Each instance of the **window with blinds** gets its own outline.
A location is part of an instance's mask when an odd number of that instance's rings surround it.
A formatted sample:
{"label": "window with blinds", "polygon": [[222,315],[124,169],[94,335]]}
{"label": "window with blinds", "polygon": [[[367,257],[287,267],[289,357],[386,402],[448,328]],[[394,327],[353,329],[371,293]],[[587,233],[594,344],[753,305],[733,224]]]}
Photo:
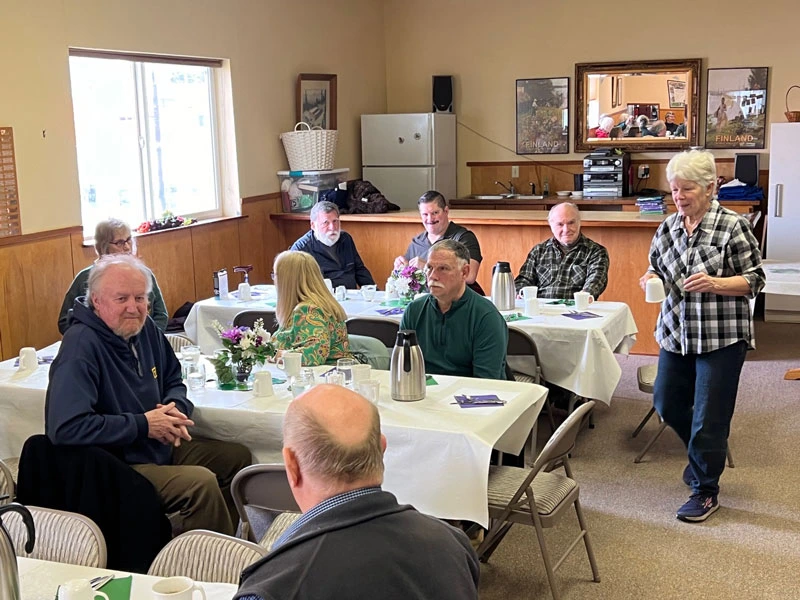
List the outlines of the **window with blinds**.
{"label": "window with blinds", "polygon": [[14,148],[13,131],[11,127],[0,127],[0,237],[21,235],[18,189]]}

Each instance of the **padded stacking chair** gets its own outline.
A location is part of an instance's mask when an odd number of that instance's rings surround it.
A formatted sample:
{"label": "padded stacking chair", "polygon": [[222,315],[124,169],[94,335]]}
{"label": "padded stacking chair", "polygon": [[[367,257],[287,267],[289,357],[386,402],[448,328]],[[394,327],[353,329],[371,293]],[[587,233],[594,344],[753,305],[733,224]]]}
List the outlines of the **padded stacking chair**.
{"label": "padded stacking chair", "polygon": [[170,541],[158,554],[148,570],[148,575],[162,577],[182,576],[205,582],[238,584],[242,570],[260,559],[268,553],[256,544],[233,537],[206,530],[193,530],[182,534]]}
{"label": "padded stacking chair", "polygon": [[350,317],[346,322],[348,334],[372,337],[380,340],[388,348],[393,348],[395,344],[399,327],[399,322],[375,317]]}
{"label": "padded stacking chair", "polygon": [[257,319],[263,319],[264,327],[268,332],[273,333],[278,329],[275,312],[267,310],[246,310],[238,313],[234,316],[233,323],[235,327],[245,326],[251,328]]}
{"label": "padded stacking chair", "polygon": [[101,568],[106,568],[107,550],[104,536],[97,525],[89,518],[76,513],[33,506],[27,506],[33,517],[36,536],[33,551],[29,554],[24,551],[24,546],[27,539],[27,530],[20,515],[15,512],[6,513],[2,520],[14,546],[17,556]]}
{"label": "padded stacking chair", "polygon": [[[577,435],[583,421],[595,406],[595,401],[587,401],[574,410],[552,435],[530,469],[505,466],[490,466],[488,487],[488,503],[491,526],[483,541],[476,550],[481,561],[486,562],[514,523],[534,526],[554,600],[560,600],[554,574],[572,550],[583,540],[595,582],[600,582],[600,577],[579,499],[579,486],[573,476],[568,456],[574,447]],[[574,505],[581,532],[564,553],[554,564],[546,544],[543,530],[554,526],[569,507]],[[555,462],[564,467],[565,475],[545,470]]]}
{"label": "padded stacking chair", "polygon": [[[242,523],[241,536],[252,542],[257,542],[268,551],[284,530],[300,517],[301,512],[292,494],[283,464],[256,464],[244,468],[235,475],[231,485],[231,493]],[[258,541],[253,530],[248,509],[263,517],[268,526],[264,535]]]}
{"label": "padded stacking chair", "polygon": [[[635,463],[640,463],[645,455],[656,442],[667,427],[667,425],[656,412],[655,407],[652,405],[648,412],[633,432],[631,437],[635,438],[654,414],[659,422],[659,427],[641,451],[634,460]],[[641,391],[652,395],[654,390],[654,384],[656,379],[658,363],[640,366],[637,371],[638,386]],[[729,443],[727,451],[727,457],[728,467],[733,468],[735,467]]]}
{"label": "padded stacking chair", "polygon": [[166,333],[165,336],[173,349],[177,353],[181,351],[185,347],[193,344],[192,340],[185,336],[180,334]]}
{"label": "padded stacking chair", "polygon": [[[16,495],[16,483],[19,460],[19,457],[9,458],[0,461],[0,505],[12,502]],[[8,497],[3,499],[4,495]]]}

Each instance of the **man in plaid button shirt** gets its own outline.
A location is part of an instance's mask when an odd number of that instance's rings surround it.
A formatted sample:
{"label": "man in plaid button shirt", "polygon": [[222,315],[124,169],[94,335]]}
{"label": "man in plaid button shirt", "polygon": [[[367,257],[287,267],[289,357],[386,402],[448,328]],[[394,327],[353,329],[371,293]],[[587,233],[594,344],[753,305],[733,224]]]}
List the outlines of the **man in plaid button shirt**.
{"label": "man in plaid button shirt", "polygon": [[548,221],[554,237],[535,246],[530,252],[514,282],[517,291],[526,286],[537,286],[539,298],[571,299],[576,291],[586,291],[596,299],[605,290],[608,280],[609,257],[605,247],[580,234],[580,212],[576,205],[566,202],[555,205],[550,211]]}

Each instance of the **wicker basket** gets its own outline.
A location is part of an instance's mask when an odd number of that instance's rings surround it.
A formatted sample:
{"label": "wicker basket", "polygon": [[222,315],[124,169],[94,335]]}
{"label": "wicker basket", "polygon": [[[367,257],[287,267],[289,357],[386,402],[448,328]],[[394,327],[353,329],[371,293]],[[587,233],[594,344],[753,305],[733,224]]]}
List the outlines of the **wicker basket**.
{"label": "wicker basket", "polygon": [[295,125],[294,131],[284,133],[280,135],[288,159],[290,170],[294,171],[317,170],[329,170],[334,168],[334,163],[338,134],[338,130],[326,130],[319,128],[311,128],[306,122],[300,122]]}
{"label": "wicker basket", "polygon": [[786,109],[785,116],[789,122],[800,122],[800,111],[790,111],[788,105],[788,98],[789,94],[792,89],[796,88],[800,89],[800,86],[794,85],[787,90],[786,97]]}

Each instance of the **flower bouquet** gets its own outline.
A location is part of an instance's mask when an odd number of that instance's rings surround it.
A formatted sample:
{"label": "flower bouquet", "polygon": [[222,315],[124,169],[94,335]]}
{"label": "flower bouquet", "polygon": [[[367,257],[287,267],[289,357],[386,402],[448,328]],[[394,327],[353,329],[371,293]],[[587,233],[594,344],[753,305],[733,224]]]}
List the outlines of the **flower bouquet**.
{"label": "flower bouquet", "polygon": [[222,342],[224,349],[217,352],[215,356],[209,360],[216,370],[218,388],[225,390],[248,390],[253,388],[249,380],[252,369],[256,365],[263,365],[268,358],[276,355],[276,350],[271,340],[271,334],[264,329],[263,319],[258,319],[254,323],[252,328],[242,326],[226,329],[217,321],[212,322],[212,326],[218,333]]}
{"label": "flower bouquet", "polygon": [[167,229],[176,228],[194,223],[197,220],[180,216],[176,216],[170,211],[165,211],[160,219],[142,222],[135,230],[139,233],[145,233]]}
{"label": "flower bouquet", "polygon": [[412,301],[416,294],[426,291],[426,278],[423,272],[411,265],[408,265],[403,268],[392,271],[390,277],[390,281],[394,284],[394,288],[397,293],[399,298],[408,301]]}

